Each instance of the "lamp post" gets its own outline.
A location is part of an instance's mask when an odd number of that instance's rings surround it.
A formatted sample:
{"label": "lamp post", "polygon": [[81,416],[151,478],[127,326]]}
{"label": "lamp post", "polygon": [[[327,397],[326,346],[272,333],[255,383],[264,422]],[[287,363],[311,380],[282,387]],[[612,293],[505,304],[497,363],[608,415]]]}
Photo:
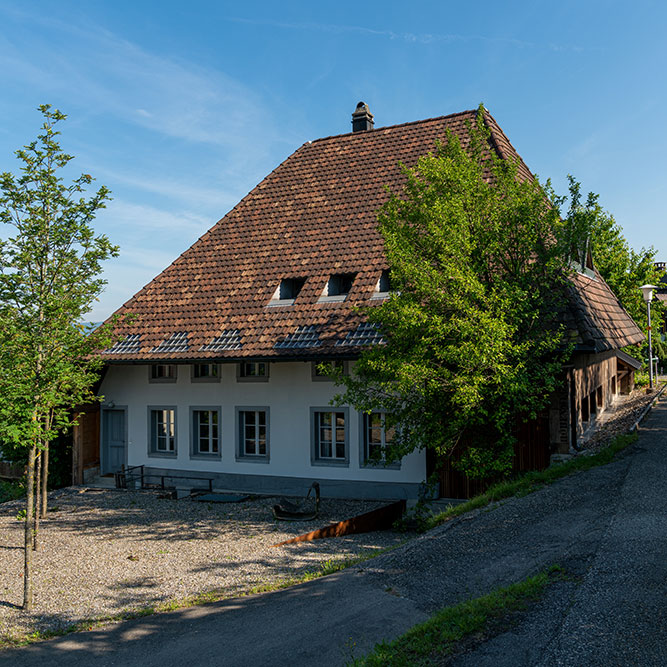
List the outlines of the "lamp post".
{"label": "lamp post", "polygon": [[653,389],[653,360],[652,345],[651,322],[651,303],[653,295],[653,290],[658,288],[655,285],[646,284],[638,288],[642,290],[643,297],[647,305],[648,321],[648,332],[649,354],[649,388],[651,392]]}

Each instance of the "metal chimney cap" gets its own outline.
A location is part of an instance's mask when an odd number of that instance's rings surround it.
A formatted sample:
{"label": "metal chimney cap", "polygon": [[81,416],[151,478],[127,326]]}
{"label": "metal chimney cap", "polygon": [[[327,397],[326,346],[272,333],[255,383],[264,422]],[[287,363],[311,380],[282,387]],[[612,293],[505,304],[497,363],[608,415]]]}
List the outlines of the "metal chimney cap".
{"label": "metal chimney cap", "polygon": [[374,122],[373,115],[370,111],[367,104],[361,100],[357,105],[355,110],[352,115],[352,120],[353,132],[367,131],[373,129]]}

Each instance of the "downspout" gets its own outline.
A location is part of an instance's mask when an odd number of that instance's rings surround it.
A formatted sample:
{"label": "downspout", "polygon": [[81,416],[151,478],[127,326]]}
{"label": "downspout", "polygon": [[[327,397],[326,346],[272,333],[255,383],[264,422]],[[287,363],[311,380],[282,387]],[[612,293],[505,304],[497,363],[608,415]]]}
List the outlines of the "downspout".
{"label": "downspout", "polygon": [[578,445],[577,430],[578,417],[577,419],[577,412],[578,408],[576,396],[576,386],[574,374],[574,369],[570,369],[568,372],[570,403],[570,433],[572,449],[579,452],[581,448]]}

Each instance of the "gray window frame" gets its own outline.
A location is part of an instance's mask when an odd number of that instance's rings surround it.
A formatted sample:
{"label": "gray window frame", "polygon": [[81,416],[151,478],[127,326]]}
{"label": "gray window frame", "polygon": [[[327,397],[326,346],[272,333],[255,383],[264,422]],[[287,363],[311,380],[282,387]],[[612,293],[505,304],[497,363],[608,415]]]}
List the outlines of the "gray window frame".
{"label": "gray window frame", "polygon": [[[221,380],[221,365],[216,363],[201,362],[203,363],[195,363],[191,365],[191,383],[219,383]],[[195,366],[201,366],[206,365],[211,366],[216,368],[217,376],[212,376],[196,377],[195,372]]]}
{"label": "gray window frame", "polygon": [[[155,363],[148,366],[148,371],[149,383],[174,383],[177,381],[178,373],[178,367],[176,364],[164,363]],[[171,367],[173,370],[173,376],[167,377],[154,377],[153,372],[154,368],[158,366],[162,366]]]}
{"label": "gray window frame", "polygon": [[[270,406],[235,406],[235,435],[236,445],[235,449],[237,462],[247,462],[267,464],[270,463]],[[241,427],[240,417],[242,412],[265,412],[266,442],[266,454],[246,454],[244,450],[243,441],[243,433]]]}
{"label": "gray window frame", "polygon": [[[204,460],[221,459],[222,455],[222,413],[221,406],[201,406],[190,406],[189,410],[190,452],[190,459]],[[206,453],[197,451],[197,446],[198,436],[195,432],[195,423],[194,416],[195,412],[205,412],[217,412],[218,425],[218,451]]]}
{"label": "gray window frame", "polygon": [[[177,406],[173,405],[147,405],[148,424],[147,455],[154,458],[166,458],[175,459],[178,455],[178,415]],[[173,413],[174,435],[174,447],[173,451],[161,451],[157,449],[157,434],[154,435],[156,439],[154,443],[153,418],[153,412],[172,409]]]}
{"label": "gray window frame", "polygon": [[323,381],[326,382],[333,382],[334,380],[331,376],[323,375],[317,375],[316,373],[318,365],[322,363],[334,363],[341,362],[343,369],[343,374],[346,375],[348,374],[348,362],[344,360],[328,359],[330,360],[326,360],[316,361],[311,362],[311,377],[312,381],[319,382]]}
{"label": "gray window frame", "polygon": [[[238,362],[236,366],[237,382],[268,382],[270,374],[270,365],[268,361],[245,361]],[[264,364],[265,366],[266,374],[259,376],[243,376],[241,370],[243,364],[250,364],[248,363],[259,364]]]}
{"label": "gray window frame", "polygon": [[[366,427],[367,418],[371,415],[363,412],[359,414],[359,445],[360,467],[365,468],[388,469],[394,469],[396,470],[401,468],[401,460],[387,463],[384,459],[376,461],[369,458],[368,453],[367,426]],[[386,412],[375,410],[370,414],[377,414],[386,415]],[[382,430],[384,435],[385,429],[383,425]]]}
{"label": "gray window frame", "polygon": [[[349,407],[316,406],[310,408],[310,418],[311,466],[349,467],[350,457],[350,437],[349,414]],[[340,412],[344,414],[345,424],[344,430],[345,434],[345,458],[321,458],[319,451],[319,443],[317,430],[318,426],[317,419],[317,413],[336,413]],[[336,447],[334,442],[333,447]]]}

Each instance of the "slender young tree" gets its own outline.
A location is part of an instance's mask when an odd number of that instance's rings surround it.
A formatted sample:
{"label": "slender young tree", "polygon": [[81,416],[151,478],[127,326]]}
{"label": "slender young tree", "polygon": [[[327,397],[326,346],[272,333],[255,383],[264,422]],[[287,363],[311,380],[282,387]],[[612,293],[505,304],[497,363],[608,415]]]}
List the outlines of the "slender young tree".
{"label": "slender young tree", "polygon": [[19,174],[3,173],[0,178],[0,233],[5,238],[0,243],[0,441],[25,455],[27,466],[23,609],[32,608],[32,551],[40,514],[46,515],[46,492],[48,477],[48,446],[56,434],[72,424],[72,406],[92,398],[91,389],[101,362],[91,353],[110,345],[110,327],[102,327],[89,334],[82,321],[106,283],[100,278],[101,262],[118,254],[118,250],[105,235],[96,235],[91,224],[95,215],[109,198],[109,191],[104,186],[88,197],[85,191],[94,179],[85,173],[66,185],[62,174],[73,157],[62,151],[55,126],[66,117],[48,104],[39,108],[45,120],[37,139],[15,153],[22,164]]}
{"label": "slender young tree", "polygon": [[365,351],[349,376],[338,375],[346,390],[338,399],[364,412],[379,411],[386,413],[387,427],[397,425],[389,458],[398,458],[417,448],[432,447],[440,457],[452,457],[458,467],[473,478],[506,473],[511,467],[514,428],[518,420],[534,417],[557,386],[558,375],[569,348],[559,314],[564,305],[572,244],[579,245],[587,230],[574,230],[559,214],[559,201],[535,180],[519,178],[517,163],[499,158],[491,147],[481,108],[476,123],[469,128],[470,142],[465,148],[452,133],[437,151],[421,158],[414,169],[406,169],[406,185],[401,193],[393,193],[378,217],[390,269],[391,297],[382,304],[367,308],[368,320],[377,326],[385,342]]}

